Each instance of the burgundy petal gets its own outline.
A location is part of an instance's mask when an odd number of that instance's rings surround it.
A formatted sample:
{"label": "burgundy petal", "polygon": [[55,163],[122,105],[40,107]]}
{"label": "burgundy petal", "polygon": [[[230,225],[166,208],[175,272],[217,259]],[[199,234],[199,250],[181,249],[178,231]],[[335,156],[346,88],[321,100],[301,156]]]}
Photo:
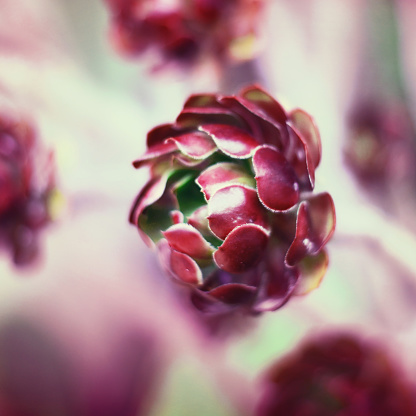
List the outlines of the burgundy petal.
{"label": "burgundy petal", "polygon": [[172,250],[170,261],[171,270],[174,275],[179,279],[186,283],[197,285],[202,283],[202,274],[201,270],[196,262],[192,258],[185,254]]}
{"label": "burgundy petal", "polygon": [[174,137],[182,132],[182,130],[171,124],[165,124],[158,126],[149,131],[147,135],[147,146],[150,150],[154,146],[163,143],[166,139],[170,137]]}
{"label": "burgundy petal", "polygon": [[178,152],[175,152],[172,157],[174,166],[178,166],[179,169],[184,166],[186,167],[193,168],[201,164],[202,163],[204,163],[204,159],[198,159],[190,157],[182,153]]}
{"label": "burgundy petal", "polygon": [[223,108],[219,103],[217,100],[217,96],[214,94],[193,94],[195,95],[191,95],[185,103],[183,108],[185,109],[192,108]]}
{"label": "burgundy petal", "polygon": [[266,264],[266,269],[263,273],[262,282],[259,289],[256,303],[254,309],[259,312],[270,311],[276,310],[284,305],[288,300],[296,288],[299,276],[299,272],[297,268],[287,266],[284,262],[283,255],[280,253],[274,253],[268,256]]}
{"label": "burgundy petal", "polygon": [[251,156],[254,150],[260,143],[257,142],[255,138],[250,135],[243,129],[233,126],[221,124],[205,124],[200,126],[200,129],[211,136],[218,148],[225,154],[234,158],[239,158],[243,159]]}
{"label": "burgundy petal", "polygon": [[259,144],[270,144],[277,147],[280,150],[282,150],[287,140],[287,135],[286,126],[280,125],[268,120],[246,107],[244,99],[243,98],[230,96],[232,97],[223,97],[219,100],[224,106],[240,116],[247,124],[246,130],[251,133],[253,137],[255,137]]}
{"label": "burgundy petal", "polygon": [[130,213],[129,220],[132,224],[137,225],[138,220],[140,215],[144,209],[160,199],[164,192],[167,183],[168,175],[167,174],[162,176],[153,178],[150,180],[148,182],[141,191],[134,202]]}
{"label": "burgundy petal", "polygon": [[133,166],[137,169],[154,160],[158,158],[167,154],[172,153],[178,150],[178,146],[173,142],[164,142],[153,146],[149,149],[140,157],[133,162]]}
{"label": "burgundy petal", "polygon": [[243,304],[248,302],[252,298],[254,294],[256,289],[252,286],[242,284],[234,283],[228,283],[220,286],[208,292],[209,295],[227,304]]}
{"label": "burgundy petal", "polygon": [[192,258],[187,255],[174,250],[170,246],[166,240],[162,239],[157,244],[159,259],[166,272],[168,273],[183,283],[194,285],[198,285],[202,283],[202,272],[198,265]]}
{"label": "burgundy petal", "polygon": [[301,137],[306,146],[307,153],[309,154],[314,168],[315,168],[319,165],[321,157],[321,141],[319,131],[315,123],[313,118],[307,113],[303,110],[299,109],[295,109],[289,113],[289,119],[292,126],[294,127]]}
{"label": "burgundy petal", "polygon": [[238,95],[243,98],[244,105],[252,111],[261,116],[275,123],[281,124],[285,124],[287,119],[286,113],[282,106],[272,97],[258,86],[251,86],[242,90]]}
{"label": "burgundy petal", "polygon": [[231,283],[229,284],[225,284],[217,288],[207,292],[197,289],[191,294],[191,300],[195,307],[205,313],[214,313],[216,314],[229,312],[237,306],[248,304],[249,305],[255,295],[256,288],[252,286],[241,284]]}
{"label": "burgundy petal", "polygon": [[256,190],[239,185],[231,185],[217,191],[208,202],[208,213],[209,227],[214,234],[221,239],[225,239],[230,232],[238,226],[245,224],[256,224],[266,229],[268,228],[267,213],[258,198]]}
{"label": "burgundy petal", "polygon": [[184,221],[184,216],[182,212],[178,210],[174,210],[170,212],[171,220],[172,218],[172,223],[175,224],[183,223]]}
{"label": "burgundy petal", "polygon": [[209,135],[202,132],[192,132],[184,134],[171,138],[167,139],[167,142],[176,144],[179,150],[187,156],[197,159],[204,159],[206,158],[216,151],[216,146],[214,142]]}
{"label": "burgundy petal", "polygon": [[207,202],[215,192],[219,189],[229,185],[239,183],[254,187],[255,183],[254,178],[246,172],[246,170],[241,166],[234,163],[222,162],[211,166],[202,172],[196,180],[196,182],[200,187],[205,196]]}
{"label": "burgundy petal", "polygon": [[202,259],[207,259],[211,257],[213,252],[213,248],[203,237],[199,231],[189,224],[182,223],[180,224],[175,224],[162,233],[169,243],[170,246],[175,250],[188,255],[193,258]]}
{"label": "burgundy petal", "polygon": [[296,235],[286,255],[286,261],[288,265],[295,265],[307,255],[312,254],[316,254],[327,242],[331,237],[335,229],[335,209],[333,201],[331,197],[328,193],[323,193],[310,197],[301,203],[298,210],[296,228]]}
{"label": "burgundy petal", "polygon": [[296,130],[289,126],[288,125],[289,137],[288,145],[285,150],[285,156],[292,166],[298,178],[301,187],[308,191],[313,190],[315,183],[315,168],[311,156],[308,152],[305,144]]}
{"label": "burgundy petal", "polygon": [[185,108],[180,114],[176,120],[176,124],[181,128],[198,128],[200,125],[207,124],[217,123],[231,125],[244,128],[245,125],[243,121],[233,112],[223,108]]}
{"label": "burgundy petal", "polygon": [[191,225],[204,235],[212,233],[209,229],[207,215],[208,217],[208,209],[207,205],[203,205],[194,211],[188,218],[188,223]]}
{"label": "burgundy petal", "polygon": [[257,264],[263,256],[268,240],[268,235],[266,230],[259,226],[254,224],[246,224],[235,228],[227,237],[223,243],[214,254],[214,259],[219,268],[231,273],[240,273],[246,271]]}
{"label": "burgundy petal", "polygon": [[266,207],[273,211],[279,211],[286,210],[292,207],[298,202],[299,196],[299,185],[292,167],[281,153],[272,147],[264,145],[257,148],[253,157],[253,164],[256,176],[257,186],[259,198]]}
{"label": "burgundy petal", "polygon": [[294,294],[297,295],[304,295],[308,293],[319,286],[326,272],[328,265],[329,261],[328,256],[325,250],[321,250],[317,255],[311,256],[313,255],[307,256],[298,263],[298,267],[300,270],[300,277],[295,289]]}

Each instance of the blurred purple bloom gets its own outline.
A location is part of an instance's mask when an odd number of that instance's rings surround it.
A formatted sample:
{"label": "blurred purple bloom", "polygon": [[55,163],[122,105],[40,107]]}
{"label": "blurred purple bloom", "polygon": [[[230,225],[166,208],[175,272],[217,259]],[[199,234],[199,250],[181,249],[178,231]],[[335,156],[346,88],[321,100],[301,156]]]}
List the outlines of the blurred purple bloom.
{"label": "blurred purple bloom", "polygon": [[330,334],[304,343],[298,350],[283,358],[270,368],[264,380],[265,389],[256,416],[288,415],[307,416],[410,416],[416,414],[415,386],[411,385],[387,354],[379,347],[352,335],[342,334]]}
{"label": "blurred purple bloom", "polygon": [[151,178],[138,195],[131,212],[130,221],[137,226],[144,240],[150,245],[155,241],[163,267],[178,281],[195,289],[192,302],[200,309],[217,311],[239,307],[255,313],[278,309],[294,294],[304,294],[317,287],[326,271],[328,260],[324,247],[335,229],[335,214],[333,201],[328,192],[314,195],[315,171],[320,161],[321,149],[319,133],[310,115],[299,108],[287,113],[278,102],[257,86],[250,86],[235,96],[205,94],[190,96],[175,123],[158,126],[148,133],[146,154],[134,162],[134,167],[150,166]]}
{"label": "blurred purple bloom", "polygon": [[414,180],[416,157],[415,140],[416,136],[410,114],[404,104],[392,102],[388,103],[384,101],[380,103],[364,103],[360,105],[356,105],[351,113],[348,122],[349,126],[348,140],[345,147],[345,153],[346,161],[351,169],[363,186],[384,188],[389,185],[397,183],[404,180],[409,181]]}
{"label": "blurred purple bloom", "polygon": [[184,65],[192,64],[202,58],[209,57],[220,61],[235,58],[236,54],[232,52],[233,46],[237,42],[250,36],[255,36],[258,17],[264,0],[197,0],[193,1],[181,0],[172,2],[137,0],[106,0],[111,14],[111,24],[110,37],[117,50],[124,55],[133,57],[139,55],[148,50],[156,50],[159,55],[161,64],[172,62]]}
{"label": "blurred purple bloom", "polygon": [[34,127],[24,121],[5,114],[0,116],[0,243],[12,252],[14,264],[21,265],[29,263],[36,257],[38,250],[38,233],[50,220],[50,215],[48,209],[48,202],[54,187],[53,165],[52,154],[41,150]]}

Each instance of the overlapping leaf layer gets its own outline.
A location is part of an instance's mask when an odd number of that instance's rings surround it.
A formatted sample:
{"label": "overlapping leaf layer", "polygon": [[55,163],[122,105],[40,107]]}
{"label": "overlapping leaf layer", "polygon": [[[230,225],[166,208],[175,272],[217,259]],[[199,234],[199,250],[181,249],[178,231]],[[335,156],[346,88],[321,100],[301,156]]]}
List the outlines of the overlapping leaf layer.
{"label": "overlapping leaf layer", "polygon": [[294,294],[304,294],[318,286],[327,268],[328,260],[324,247],[334,232],[335,224],[335,212],[332,197],[327,193],[313,194],[315,171],[320,162],[321,148],[319,132],[310,115],[299,109],[288,112],[273,98],[258,86],[249,86],[234,96],[203,94],[191,96],[174,123],[158,126],[149,132],[147,138],[147,152],[133,163],[136,168],[149,166],[150,178],[137,197],[131,210],[130,221],[137,226],[144,240],[150,245],[156,244],[164,269],[178,281],[193,287],[193,301],[198,308],[213,312],[241,306],[254,313],[278,309]]}

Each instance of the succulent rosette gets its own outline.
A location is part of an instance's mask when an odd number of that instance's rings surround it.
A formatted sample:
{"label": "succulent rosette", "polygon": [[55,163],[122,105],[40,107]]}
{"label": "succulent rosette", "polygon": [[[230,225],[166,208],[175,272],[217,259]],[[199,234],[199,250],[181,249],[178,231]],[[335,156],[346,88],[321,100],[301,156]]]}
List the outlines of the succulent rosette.
{"label": "succulent rosette", "polygon": [[161,125],[150,131],[147,136],[147,152],[133,163],[136,168],[149,166],[150,178],[137,197],[131,210],[130,221],[137,226],[142,237],[149,246],[156,245],[162,265],[175,280],[193,288],[192,302],[201,310],[210,311],[239,307],[254,313],[278,309],[293,295],[304,294],[318,286],[327,268],[328,258],[324,247],[335,229],[335,212],[332,197],[327,193],[313,194],[316,168],[320,162],[321,146],[319,133],[311,116],[299,108],[287,113],[280,104],[258,86],[249,86],[234,96],[203,94],[190,96],[174,123]]}
{"label": "succulent rosette", "polygon": [[34,260],[38,252],[38,232],[51,220],[48,205],[54,187],[54,181],[52,157],[51,152],[43,152],[40,148],[35,130],[29,123],[13,116],[0,114],[0,243],[12,253],[13,260],[16,265],[21,265],[29,263]]}
{"label": "succulent rosette", "polygon": [[217,60],[239,59],[249,59],[253,41],[255,37],[258,17],[262,7],[263,0],[177,0],[168,2],[161,0],[106,0],[110,13],[110,38],[116,49],[122,54],[128,57],[135,57],[150,51],[156,52],[158,65],[162,65],[172,62],[183,65],[192,65],[199,59],[208,56]]}
{"label": "succulent rosette", "polygon": [[293,415],[312,416],[388,416],[392,415],[409,416],[416,414],[415,389],[397,365],[381,347],[350,334],[330,334],[306,342],[299,349],[284,357],[271,367],[264,378],[264,391],[255,416]]}

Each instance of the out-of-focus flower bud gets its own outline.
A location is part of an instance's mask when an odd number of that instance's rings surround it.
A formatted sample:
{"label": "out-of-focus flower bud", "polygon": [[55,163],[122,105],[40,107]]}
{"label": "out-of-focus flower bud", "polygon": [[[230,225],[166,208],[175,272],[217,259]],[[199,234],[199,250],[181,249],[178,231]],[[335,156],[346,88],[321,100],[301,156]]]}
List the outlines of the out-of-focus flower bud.
{"label": "out-of-focus flower bud", "polygon": [[40,148],[34,128],[26,122],[8,115],[0,115],[0,243],[12,252],[14,263],[18,265],[23,265],[31,262],[36,257],[38,250],[38,232],[51,220],[48,205],[54,187],[54,178],[52,154],[44,151]]}
{"label": "out-of-focus flower bud", "polygon": [[148,413],[154,400],[168,355],[167,345],[163,341],[164,329],[157,313],[149,315],[145,300],[140,305],[123,284],[95,279],[84,279],[72,278],[49,285],[42,280],[16,290],[3,300],[0,310],[0,409],[2,416],[42,416],[49,415],[72,416],[142,416]]}
{"label": "out-of-focus flower bud", "polygon": [[415,133],[412,121],[407,109],[402,103],[364,103],[355,107],[351,113],[348,122],[348,134],[345,149],[346,162],[362,185],[366,187],[378,187],[383,188],[387,186],[396,184],[402,181],[414,181],[416,157]]}
{"label": "out-of-focus flower bud", "polygon": [[261,416],[287,415],[316,416],[387,416],[391,415],[406,416],[416,415],[415,388],[396,366],[382,348],[348,334],[330,334],[305,343],[296,351],[278,361],[268,372],[264,380],[264,391],[256,415]]}
{"label": "out-of-focus flower bud", "polygon": [[137,168],[150,166],[150,179],[139,194],[132,208],[130,219],[148,245],[156,244],[162,265],[175,280],[193,288],[193,302],[199,309],[217,312],[231,308],[240,307],[254,313],[278,309],[294,294],[304,294],[318,286],[326,271],[328,260],[324,247],[332,235],[335,227],[335,212],[332,197],[327,193],[314,195],[315,171],[321,159],[321,146],[319,133],[310,115],[298,108],[288,113],[268,94],[257,86],[250,86],[235,96],[206,94],[190,96],[175,123],[158,126],[147,134],[147,152],[133,164]]}
{"label": "out-of-focus flower bud", "polygon": [[110,37],[117,50],[122,54],[131,57],[139,55],[146,51],[154,50],[159,57],[158,61],[161,65],[172,62],[185,66],[193,64],[200,59],[209,57],[218,61],[249,59],[253,57],[254,50],[252,41],[256,35],[257,22],[264,0],[198,0],[194,1],[184,0],[167,1],[125,0],[106,0],[111,15]]}

